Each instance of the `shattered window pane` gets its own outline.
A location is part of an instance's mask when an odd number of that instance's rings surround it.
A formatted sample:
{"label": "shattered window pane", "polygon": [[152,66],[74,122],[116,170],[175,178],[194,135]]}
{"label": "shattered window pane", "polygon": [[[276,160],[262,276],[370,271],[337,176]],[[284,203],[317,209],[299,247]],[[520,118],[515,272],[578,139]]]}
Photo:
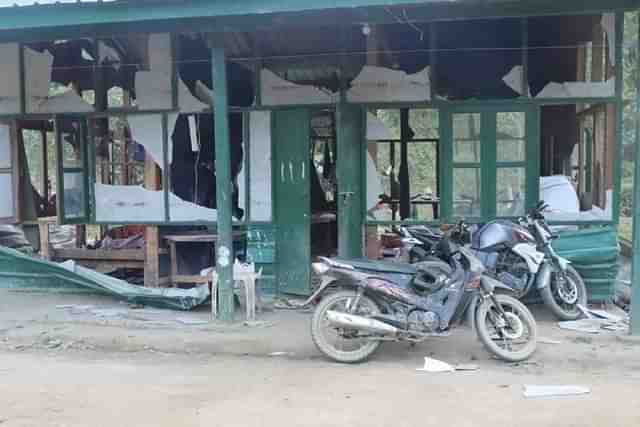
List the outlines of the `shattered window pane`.
{"label": "shattered window pane", "polygon": [[480,147],[480,113],[460,113],[453,115],[453,138],[454,142],[453,151],[453,160],[457,163],[479,163],[481,158]]}
{"label": "shattered window pane", "polygon": [[454,168],[453,175],[453,213],[455,217],[480,217],[481,213],[481,175],[480,168]]}
{"label": "shattered window pane", "polygon": [[411,109],[409,112],[409,126],[414,134],[413,139],[437,139],[439,136],[439,119],[438,110],[434,109]]}
{"label": "shattered window pane", "polygon": [[93,39],[86,38],[70,40],[58,40],[27,44],[23,49],[25,73],[25,102],[28,113],[87,113],[95,111],[90,98],[84,98],[84,93],[95,89],[95,53],[96,45]]}
{"label": "shattered window pane", "polygon": [[80,218],[85,216],[85,193],[83,172],[66,172],[64,175],[64,218]]}
{"label": "shattered window pane", "polygon": [[525,167],[510,168],[498,167],[496,179],[497,185],[497,194],[496,198],[497,204],[497,216],[518,216],[524,214],[525,206]]}
{"label": "shattered window pane", "polygon": [[[530,89],[533,97],[546,98],[615,97],[615,17],[613,13],[594,15],[528,17],[529,42],[527,47],[528,61],[528,74]],[[565,30],[571,27],[571,31]]]}
{"label": "shattered window pane", "polygon": [[461,99],[500,99],[526,96],[522,91],[522,86],[517,77],[511,76],[523,65],[521,41],[522,33],[521,20],[510,19],[474,20],[437,23],[437,51],[436,78],[438,95],[446,99],[454,100]]}

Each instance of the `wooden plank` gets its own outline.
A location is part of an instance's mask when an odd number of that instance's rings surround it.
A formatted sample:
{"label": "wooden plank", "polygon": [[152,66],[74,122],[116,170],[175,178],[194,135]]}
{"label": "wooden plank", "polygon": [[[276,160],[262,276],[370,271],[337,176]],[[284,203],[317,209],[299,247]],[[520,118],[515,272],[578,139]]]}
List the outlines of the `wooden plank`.
{"label": "wooden plank", "polygon": [[[162,238],[170,242],[189,243],[212,243],[218,240],[218,234],[205,233],[207,234],[190,234],[170,235],[166,235]],[[238,241],[246,234],[243,232],[237,231],[232,234],[234,241]]]}
{"label": "wooden plank", "polygon": [[40,222],[38,225],[39,229],[40,243],[40,253],[43,258],[47,260],[51,260],[50,242],[49,227],[49,223],[45,222]]}
{"label": "wooden plank", "polygon": [[217,236],[212,234],[204,235],[173,235],[163,236],[163,240],[164,239],[172,243],[212,243],[217,241]]}
{"label": "wooden plank", "polygon": [[175,280],[178,274],[178,267],[177,258],[176,243],[172,241],[169,241],[170,261],[170,281],[171,285],[175,286]]}
{"label": "wooden plank", "polygon": [[[145,240],[144,257],[145,261],[144,272],[144,287],[155,287],[160,286],[159,259],[159,251],[160,239],[158,227],[148,225],[145,229]],[[157,165],[150,155],[146,154],[145,160],[144,177],[144,188],[151,190],[158,190],[160,186],[159,179],[159,173]]]}
{"label": "wooden plank", "polygon": [[129,249],[113,250],[95,249],[73,248],[52,248],[53,255],[57,258],[95,260],[105,261],[110,260],[114,261],[118,260],[125,261],[145,261],[145,254],[143,249]]}
{"label": "wooden plank", "polygon": [[130,269],[142,270],[144,267],[144,261],[108,261],[86,260],[76,260],[76,263],[86,267],[94,269],[100,272],[108,272],[123,268]]}
{"label": "wooden plank", "polygon": [[174,287],[176,283],[207,283],[211,280],[209,276],[191,275],[176,275],[171,282]]}

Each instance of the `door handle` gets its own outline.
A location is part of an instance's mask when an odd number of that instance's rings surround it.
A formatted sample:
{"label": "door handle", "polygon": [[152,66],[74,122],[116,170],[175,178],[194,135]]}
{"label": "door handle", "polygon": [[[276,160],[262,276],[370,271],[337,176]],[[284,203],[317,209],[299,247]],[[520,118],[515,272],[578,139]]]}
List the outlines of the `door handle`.
{"label": "door handle", "polygon": [[339,192],[338,195],[342,197],[345,201],[347,200],[355,194],[355,192]]}

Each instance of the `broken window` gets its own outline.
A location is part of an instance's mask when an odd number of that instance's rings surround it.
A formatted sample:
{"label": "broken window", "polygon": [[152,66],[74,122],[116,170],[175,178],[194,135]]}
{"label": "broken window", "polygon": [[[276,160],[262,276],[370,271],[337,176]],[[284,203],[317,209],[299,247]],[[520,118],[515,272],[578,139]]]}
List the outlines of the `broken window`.
{"label": "broken window", "polygon": [[161,114],[138,114],[125,116],[114,116],[96,119],[93,123],[93,130],[96,172],[93,194],[95,201],[95,220],[99,223],[142,223],[165,222],[168,217],[163,189],[164,183],[162,171],[165,164],[165,151],[168,144],[167,132],[168,116]]}
{"label": "broken window", "polygon": [[[26,165],[30,178],[29,182],[30,188],[24,191],[32,190],[38,217],[49,217],[56,216],[56,178],[57,174],[56,165],[56,146],[53,120],[19,120],[18,125],[18,131],[24,145]],[[66,141],[62,148],[67,151],[73,151],[73,147]]]}
{"label": "broken window", "polygon": [[522,28],[521,19],[504,19],[457,21],[437,23],[435,25],[437,35],[436,78],[437,91],[439,96],[449,100],[468,99],[500,99],[527,96],[522,87]]}
{"label": "broken window", "polygon": [[599,15],[562,16],[533,17],[528,19],[528,44],[527,48],[528,62],[528,80],[532,96],[539,98],[568,98],[611,97],[615,96],[615,81],[614,77],[615,57],[615,15],[611,13]]}
{"label": "broken window", "polygon": [[78,39],[74,40],[58,40],[28,44],[23,47],[24,65],[25,104],[27,113],[85,113],[94,111],[94,107],[90,102],[92,97],[85,93],[95,88],[94,68],[95,64],[95,43],[89,39]]}
{"label": "broken window", "polygon": [[14,145],[12,143],[12,129],[10,124],[6,122],[0,122],[0,221],[5,222],[15,221],[17,218],[17,175],[15,171],[17,158]]}
{"label": "broken window", "polygon": [[541,109],[541,138],[543,158],[542,163],[543,176],[540,182],[540,198],[551,206],[550,219],[561,221],[608,221],[612,220],[613,204],[614,170],[616,151],[615,104],[600,103],[589,105],[566,105],[546,106]]}
{"label": "broken window", "polygon": [[433,109],[386,109],[367,114],[367,138],[369,142],[367,150],[367,208],[369,219],[380,220],[410,220],[431,221],[439,218],[439,202],[438,152],[439,132],[438,111]]}

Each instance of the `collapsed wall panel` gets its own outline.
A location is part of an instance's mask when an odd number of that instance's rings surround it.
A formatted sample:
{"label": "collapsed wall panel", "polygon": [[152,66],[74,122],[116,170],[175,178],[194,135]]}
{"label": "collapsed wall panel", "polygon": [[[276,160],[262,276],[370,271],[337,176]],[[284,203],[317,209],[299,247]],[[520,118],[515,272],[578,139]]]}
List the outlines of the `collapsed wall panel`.
{"label": "collapsed wall panel", "polygon": [[208,285],[201,285],[190,289],[170,288],[152,288],[137,286],[124,281],[80,266],[71,261],[59,264],[34,258],[9,248],[0,247],[0,287],[9,288],[34,288],[46,290],[80,290],[91,291],[113,296],[133,304],[141,304],[164,308],[183,310],[190,310],[206,302],[210,295]]}

